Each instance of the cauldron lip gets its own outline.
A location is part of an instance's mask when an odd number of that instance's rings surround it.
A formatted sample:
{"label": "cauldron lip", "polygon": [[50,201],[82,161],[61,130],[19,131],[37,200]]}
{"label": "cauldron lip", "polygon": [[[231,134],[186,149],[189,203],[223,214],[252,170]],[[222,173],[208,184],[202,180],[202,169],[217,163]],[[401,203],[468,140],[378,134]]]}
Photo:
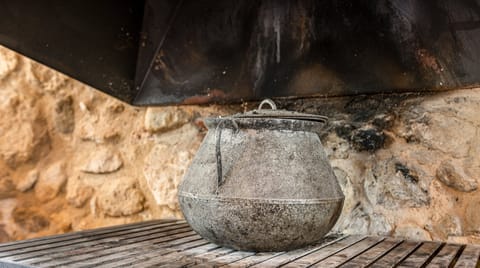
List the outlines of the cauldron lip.
{"label": "cauldron lip", "polygon": [[268,130],[277,130],[298,131],[311,132],[321,134],[324,130],[328,123],[326,121],[306,120],[286,118],[274,118],[262,117],[256,118],[228,116],[230,117],[213,117],[205,118],[204,122],[207,128],[213,130],[219,127],[223,129],[245,129]]}
{"label": "cauldron lip", "polygon": [[328,117],[322,115],[302,113],[300,112],[285,110],[276,109],[272,110],[266,109],[256,109],[244,113],[240,113],[232,115],[231,117],[236,118],[241,118],[264,119],[269,118],[286,119],[312,121],[326,123],[328,122]]}

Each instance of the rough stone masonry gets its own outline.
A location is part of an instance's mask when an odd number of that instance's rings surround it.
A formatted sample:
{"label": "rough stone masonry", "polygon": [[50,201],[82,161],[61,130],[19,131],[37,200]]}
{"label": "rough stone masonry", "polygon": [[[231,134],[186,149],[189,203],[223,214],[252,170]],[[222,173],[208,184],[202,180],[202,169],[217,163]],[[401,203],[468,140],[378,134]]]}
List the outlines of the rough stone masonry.
{"label": "rough stone masonry", "polygon": [[[176,196],[177,185],[206,133],[201,117],[226,115],[252,108],[253,104],[222,106],[192,106],[141,108],[129,106],[67,77],[0,46],[0,242],[158,218],[181,218]],[[335,228],[339,232],[389,235],[421,239],[431,239],[465,243],[480,243],[480,192],[478,188],[480,169],[480,88],[429,94],[397,94],[331,98],[321,98],[279,101],[279,107],[303,112],[328,115],[331,121],[321,138],[346,197],[342,215]]]}

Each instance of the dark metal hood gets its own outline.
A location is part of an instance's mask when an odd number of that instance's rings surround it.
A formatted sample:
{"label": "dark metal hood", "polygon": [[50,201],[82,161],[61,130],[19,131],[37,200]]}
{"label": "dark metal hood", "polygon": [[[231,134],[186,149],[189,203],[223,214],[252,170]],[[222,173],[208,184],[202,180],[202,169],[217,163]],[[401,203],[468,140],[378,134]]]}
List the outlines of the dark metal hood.
{"label": "dark metal hood", "polygon": [[138,105],[192,104],[218,102],[234,102],[272,97],[331,96],[391,92],[443,90],[480,85],[480,3],[474,0],[399,0],[331,1],[295,0],[279,1],[269,0],[247,1],[223,0],[175,1],[171,0],[121,1],[106,0],[92,1],[69,0],[17,1],[0,0],[0,44],[8,47],[131,104]]}

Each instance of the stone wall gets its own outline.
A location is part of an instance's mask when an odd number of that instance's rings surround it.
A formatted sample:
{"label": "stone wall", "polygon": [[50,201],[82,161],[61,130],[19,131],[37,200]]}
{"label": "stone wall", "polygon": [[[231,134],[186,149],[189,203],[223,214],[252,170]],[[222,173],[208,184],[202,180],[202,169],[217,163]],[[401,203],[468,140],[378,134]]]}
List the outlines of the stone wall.
{"label": "stone wall", "polygon": [[[201,117],[230,114],[252,108],[252,104],[225,106],[193,106],[142,108],[129,106],[41,65],[0,47],[0,241],[14,240],[97,227],[160,218],[182,217],[176,199],[176,187],[206,132]],[[343,212],[335,230],[347,233],[383,234],[415,238],[480,243],[480,192],[478,188],[480,165],[480,140],[478,134],[480,123],[480,89],[468,89],[427,95],[380,95],[343,98],[288,100],[279,101],[279,107],[305,112],[329,115],[331,122],[321,138],[346,196]]]}

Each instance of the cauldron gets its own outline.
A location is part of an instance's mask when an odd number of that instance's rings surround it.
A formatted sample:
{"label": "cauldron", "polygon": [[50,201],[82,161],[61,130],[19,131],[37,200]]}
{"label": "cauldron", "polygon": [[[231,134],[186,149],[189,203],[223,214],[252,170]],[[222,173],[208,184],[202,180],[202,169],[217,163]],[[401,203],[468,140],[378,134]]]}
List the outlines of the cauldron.
{"label": "cauldron", "polygon": [[[185,175],[178,192],[179,203],[186,220],[196,232],[206,239],[217,244],[241,250],[258,251],[283,251],[302,247],[320,240],[334,225],[340,214],[343,204],[344,198],[333,171],[329,163],[318,135],[327,123],[327,117],[281,110],[277,110],[273,100],[264,100],[257,110],[231,116],[205,119],[205,124],[209,130]],[[272,109],[261,109],[265,104],[269,104]]]}

